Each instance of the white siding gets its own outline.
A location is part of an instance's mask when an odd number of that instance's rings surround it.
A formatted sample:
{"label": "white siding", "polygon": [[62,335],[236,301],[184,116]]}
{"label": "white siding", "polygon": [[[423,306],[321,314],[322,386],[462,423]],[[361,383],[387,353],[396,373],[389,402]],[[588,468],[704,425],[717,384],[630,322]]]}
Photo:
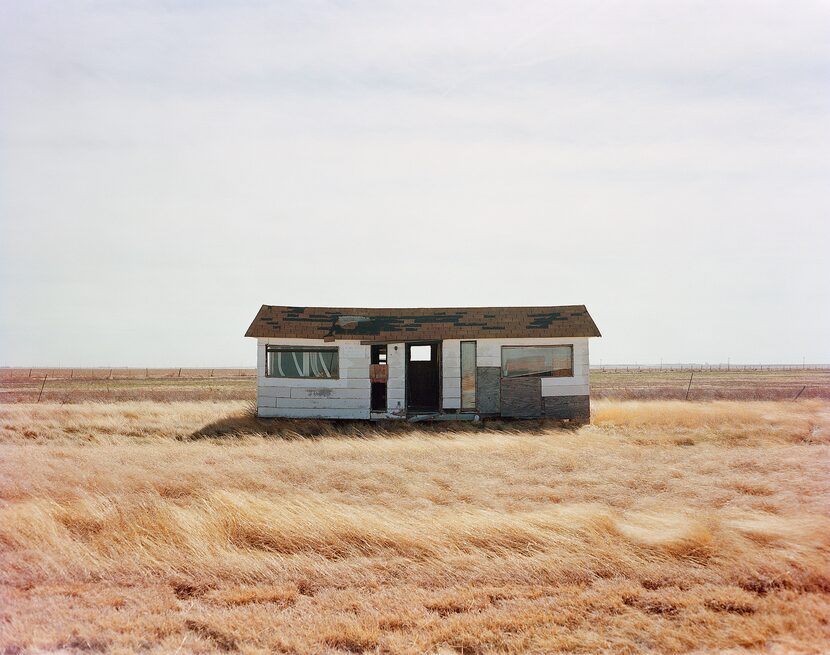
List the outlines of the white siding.
{"label": "white siding", "polygon": [[[589,395],[589,385],[587,382],[583,383],[574,383],[575,378],[542,378],[542,396],[560,396],[585,395]],[[560,382],[565,382],[565,384],[560,384]]]}
{"label": "white siding", "polygon": [[[260,416],[369,419],[370,415],[371,385],[369,377],[370,347],[353,340],[326,342],[321,339],[277,339],[259,338],[257,353],[257,370],[258,376],[257,405]],[[589,395],[589,362],[588,337],[574,338],[537,338],[477,339],[477,366],[501,366],[501,347],[505,345],[555,345],[572,344],[574,348],[574,376],[567,378],[542,378],[542,396]],[[335,346],[339,348],[339,380],[265,378],[265,344],[296,346]],[[404,416],[406,412],[405,403],[405,344],[401,342],[387,346],[387,361],[389,368],[387,392],[387,416]],[[446,409],[460,408],[460,340],[453,339],[442,342],[442,407]]]}
{"label": "white siding", "polygon": [[365,398],[365,389],[361,388],[338,388],[334,389],[320,388],[300,388],[297,387],[289,389],[291,399],[361,399]]}
{"label": "white siding", "polygon": [[311,418],[334,419],[369,419],[369,410],[341,409],[325,409],[325,410],[309,408],[278,408],[260,407],[258,410],[258,416],[268,418],[272,417],[295,418]]}
{"label": "white siding", "polygon": [[404,343],[398,343],[396,344],[388,344],[387,349],[387,364],[389,368],[388,374],[387,391],[387,413],[404,415],[406,410],[405,407],[405,347]]}
{"label": "white siding", "polygon": [[[258,357],[257,361],[258,383],[257,403],[259,416],[268,417],[348,418],[369,419],[371,382],[369,378],[370,346],[360,344],[357,340],[326,342],[321,339],[283,339],[261,338],[258,342]],[[338,347],[339,359],[339,379],[265,378],[265,345]]]}
{"label": "white siding", "polygon": [[366,400],[362,398],[361,399],[347,398],[328,398],[276,398],[276,408],[311,408],[324,410],[328,408],[337,409],[366,409]]}
{"label": "white siding", "polygon": [[445,409],[460,409],[460,340],[444,340],[442,344],[442,404]]}

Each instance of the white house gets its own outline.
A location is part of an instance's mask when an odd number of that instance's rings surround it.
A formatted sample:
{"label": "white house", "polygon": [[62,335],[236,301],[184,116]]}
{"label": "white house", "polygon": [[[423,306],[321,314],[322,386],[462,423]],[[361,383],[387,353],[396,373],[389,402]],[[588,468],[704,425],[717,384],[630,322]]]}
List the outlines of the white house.
{"label": "white house", "polygon": [[419,309],[262,306],[245,335],[257,339],[257,408],[260,417],[298,417],[344,419],[374,419],[423,417],[446,418],[502,417],[525,418],[549,417],[580,422],[589,421],[589,338],[601,335],[585,306],[452,308]]}

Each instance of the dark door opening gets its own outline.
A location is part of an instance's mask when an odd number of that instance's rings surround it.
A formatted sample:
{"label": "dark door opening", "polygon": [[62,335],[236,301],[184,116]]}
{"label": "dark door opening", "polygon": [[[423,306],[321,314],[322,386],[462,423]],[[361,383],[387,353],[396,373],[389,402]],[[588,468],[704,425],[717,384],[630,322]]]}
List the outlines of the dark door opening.
{"label": "dark door opening", "polygon": [[385,411],[387,408],[387,383],[388,377],[387,354],[387,345],[371,345],[371,367],[370,371],[371,383],[371,411]]}
{"label": "dark door opening", "polygon": [[407,411],[438,411],[440,407],[440,343],[413,344],[406,343]]}

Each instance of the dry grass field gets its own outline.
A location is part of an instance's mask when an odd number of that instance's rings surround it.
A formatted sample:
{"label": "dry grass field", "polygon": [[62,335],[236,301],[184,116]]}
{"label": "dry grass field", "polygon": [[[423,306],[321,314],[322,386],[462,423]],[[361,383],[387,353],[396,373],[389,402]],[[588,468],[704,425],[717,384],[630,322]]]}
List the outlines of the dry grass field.
{"label": "dry grass field", "polygon": [[830,635],[830,403],[813,399],[788,402],[595,401],[593,425],[566,431],[544,423],[371,426],[355,423],[334,427],[323,422],[257,421],[244,401],[202,402],[24,403],[0,405],[0,653],[582,653],[827,652]]}
{"label": "dry grass field", "polygon": [[791,400],[795,398],[821,398],[830,401],[830,369],[793,369],[721,370],[669,370],[647,369],[617,370],[591,370],[591,392],[594,398],[639,399],[685,399],[688,392],[688,400]]}
{"label": "dry grass field", "polygon": [[22,402],[69,403],[96,402],[118,402],[138,400],[148,400],[160,402],[185,401],[247,400],[256,398],[256,382],[253,369],[241,369],[232,371],[204,369],[183,370],[179,369],[77,369],[73,370],[45,369],[0,369],[0,404]]}
{"label": "dry grass field", "polygon": [[[95,401],[108,402],[140,400],[167,401],[232,400],[252,400],[256,397],[254,369],[13,369],[0,369],[0,404],[16,402],[74,403]],[[690,400],[791,400],[797,397],[830,399],[830,369],[811,369],[715,370],[691,371],[647,369],[617,370],[591,370],[591,386],[593,398],[636,399],[685,399],[688,391]]]}

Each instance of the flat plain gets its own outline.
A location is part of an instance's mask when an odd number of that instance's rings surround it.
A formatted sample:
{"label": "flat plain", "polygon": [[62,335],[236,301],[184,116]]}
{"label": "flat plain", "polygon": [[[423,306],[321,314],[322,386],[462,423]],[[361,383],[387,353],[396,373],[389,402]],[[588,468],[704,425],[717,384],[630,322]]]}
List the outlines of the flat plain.
{"label": "flat plain", "polygon": [[[0,368],[0,403],[25,402],[71,403],[92,401],[111,402],[136,400],[173,401],[254,400],[256,393],[255,369],[46,369]],[[591,371],[591,394],[595,398],[632,399],[747,400],[784,400],[816,398],[830,400],[830,368],[763,368],[727,370],[723,368],[687,370],[630,367],[596,369]]]}
{"label": "flat plain", "polygon": [[595,400],[592,425],[573,430],[540,421],[411,425],[257,420],[245,395],[239,400],[146,400],[90,401],[80,397],[0,404],[0,652],[10,653],[701,653],[708,652],[821,653],[830,644],[830,403],[819,398],[779,401]]}
{"label": "flat plain", "polygon": [[591,371],[591,389],[593,398],[647,399],[732,400],[791,400],[797,398],[822,398],[830,401],[830,368],[757,368],[728,370],[724,368],[689,370],[647,368],[639,369],[635,367],[628,369],[600,369]]}

